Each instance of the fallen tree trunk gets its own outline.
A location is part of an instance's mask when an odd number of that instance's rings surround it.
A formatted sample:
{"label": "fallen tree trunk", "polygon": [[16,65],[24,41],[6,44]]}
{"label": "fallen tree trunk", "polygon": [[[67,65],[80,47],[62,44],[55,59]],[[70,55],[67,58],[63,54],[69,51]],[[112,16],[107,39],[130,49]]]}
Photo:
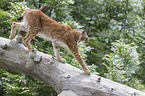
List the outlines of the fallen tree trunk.
{"label": "fallen tree trunk", "polygon": [[8,39],[0,37],[0,67],[13,70],[15,71],[24,73],[38,79],[43,81],[46,84],[50,84],[59,95],[57,96],[145,96],[145,93],[135,89],[129,87],[98,76],[93,74],[89,75],[86,75],[83,71],[68,64],[63,64],[54,59],[52,56],[39,52],[38,51],[36,55],[35,52],[29,52],[27,48],[21,43],[19,43],[14,40],[12,41]]}

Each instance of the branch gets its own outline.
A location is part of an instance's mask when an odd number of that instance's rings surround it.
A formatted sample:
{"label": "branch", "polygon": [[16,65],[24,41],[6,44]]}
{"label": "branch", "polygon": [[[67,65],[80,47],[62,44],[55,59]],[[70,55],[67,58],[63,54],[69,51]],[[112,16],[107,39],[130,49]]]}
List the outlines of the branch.
{"label": "branch", "polygon": [[38,79],[43,81],[46,84],[50,84],[55,90],[59,95],[57,96],[145,96],[145,93],[135,89],[129,87],[98,76],[93,74],[89,75],[86,75],[83,71],[68,64],[63,64],[51,57],[53,56],[48,55],[38,51],[37,53],[33,52],[29,52],[27,48],[21,43],[19,43],[15,40],[11,40],[4,38],[0,37],[0,67],[7,69],[13,70],[15,71],[24,73]]}

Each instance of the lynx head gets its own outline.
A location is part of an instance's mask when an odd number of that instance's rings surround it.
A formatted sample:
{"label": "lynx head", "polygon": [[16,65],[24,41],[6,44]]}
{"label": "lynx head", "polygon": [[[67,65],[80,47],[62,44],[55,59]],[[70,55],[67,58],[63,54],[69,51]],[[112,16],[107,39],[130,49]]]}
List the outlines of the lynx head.
{"label": "lynx head", "polygon": [[89,43],[89,38],[86,31],[82,31],[80,38],[79,37],[79,42],[84,42],[85,44]]}

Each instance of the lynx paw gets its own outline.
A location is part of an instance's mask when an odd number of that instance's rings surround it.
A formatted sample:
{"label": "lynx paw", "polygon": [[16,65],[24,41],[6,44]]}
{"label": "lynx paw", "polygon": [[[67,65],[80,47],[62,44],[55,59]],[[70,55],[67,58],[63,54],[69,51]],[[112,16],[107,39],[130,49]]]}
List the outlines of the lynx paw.
{"label": "lynx paw", "polygon": [[66,63],[66,60],[63,58],[59,58],[58,61],[62,63]]}
{"label": "lynx paw", "polygon": [[9,38],[11,40],[13,40],[15,36],[10,35]]}
{"label": "lynx paw", "polygon": [[31,49],[30,47],[31,52],[32,52],[36,53],[37,51],[37,49],[32,47]]}
{"label": "lynx paw", "polygon": [[23,42],[22,39],[24,37],[20,36],[16,36],[16,39],[18,43],[22,43]]}
{"label": "lynx paw", "polygon": [[90,70],[84,70],[85,73],[89,75],[91,74]]}

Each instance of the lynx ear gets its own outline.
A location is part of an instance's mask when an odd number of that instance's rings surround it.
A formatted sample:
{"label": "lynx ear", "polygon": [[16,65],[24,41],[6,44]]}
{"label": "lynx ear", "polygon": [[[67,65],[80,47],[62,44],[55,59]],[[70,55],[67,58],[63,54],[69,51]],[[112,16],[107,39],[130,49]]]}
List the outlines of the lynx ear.
{"label": "lynx ear", "polygon": [[82,36],[86,36],[87,34],[86,30],[82,31]]}

